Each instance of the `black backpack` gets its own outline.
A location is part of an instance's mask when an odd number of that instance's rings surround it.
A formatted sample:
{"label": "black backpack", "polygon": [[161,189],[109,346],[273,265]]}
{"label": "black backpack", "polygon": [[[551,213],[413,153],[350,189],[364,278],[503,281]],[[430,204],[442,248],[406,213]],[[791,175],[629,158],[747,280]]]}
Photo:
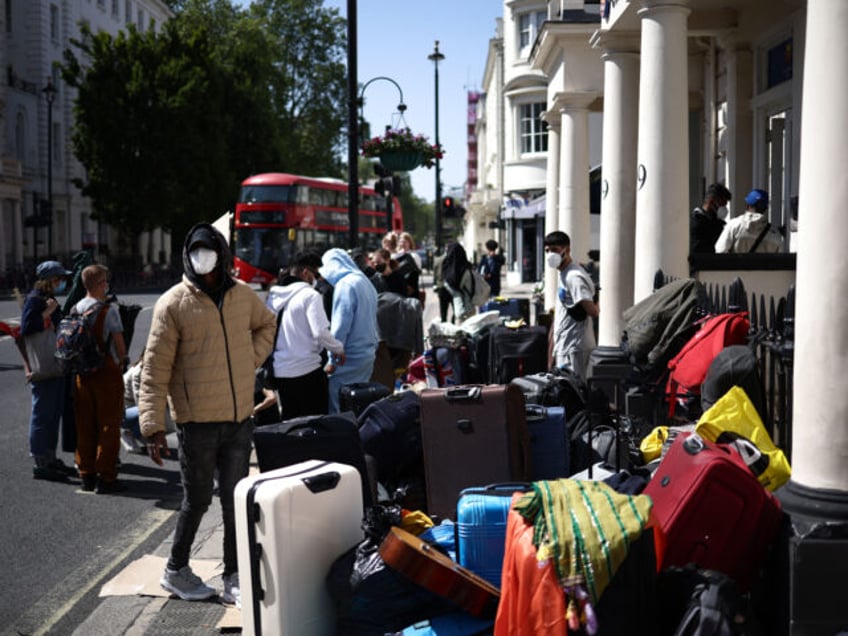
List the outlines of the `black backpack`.
{"label": "black backpack", "polygon": [[662,636],[753,636],[761,633],[749,612],[746,604],[733,579],[720,572],[695,568],[694,563],[683,567],[670,567],[659,574],[657,587],[659,598],[664,599],[663,610],[660,614]]}
{"label": "black backpack", "polygon": [[103,332],[106,314],[108,307],[102,302],[98,301],[80,315],[74,308],[69,315],[62,319],[57,329],[55,356],[65,374],[91,375],[104,366],[108,340],[103,340]]}

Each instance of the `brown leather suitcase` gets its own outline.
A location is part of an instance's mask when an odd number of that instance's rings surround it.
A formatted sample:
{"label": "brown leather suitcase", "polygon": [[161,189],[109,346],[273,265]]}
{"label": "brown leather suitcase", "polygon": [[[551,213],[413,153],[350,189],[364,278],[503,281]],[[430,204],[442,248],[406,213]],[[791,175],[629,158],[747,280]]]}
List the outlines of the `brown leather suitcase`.
{"label": "brown leather suitcase", "polygon": [[529,442],[524,405],[524,397],[519,388],[513,385],[461,385],[452,387],[423,390],[420,395],[422,441],[426,480],[428,513],[443,518],[455,518],[457,501],[460,491],[465,488],[512,481],[527,481],[530,475]]}

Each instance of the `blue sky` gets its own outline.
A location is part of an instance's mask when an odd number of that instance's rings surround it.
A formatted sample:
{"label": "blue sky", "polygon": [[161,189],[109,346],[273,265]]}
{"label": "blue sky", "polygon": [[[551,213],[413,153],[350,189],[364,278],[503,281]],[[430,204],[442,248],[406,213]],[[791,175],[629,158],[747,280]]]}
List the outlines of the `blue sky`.
{"label": "blue sky", "polygon": [[[374,77],[386,76],[399,83],[407,108],[403,118],[412,132],[424,134],[435,142],[435,91],[434,64],[426,58],[433,52],[435,39],[446,58],[439,63],[439,138],[446,152],[441,164],[443,192],[463,185],[467,175],[467,91],[481,88],[489,40],[495,36],[496,19],[502,15],[502,0],[430,0],[423,2],[388,0],[359,0],[357,5],[358,81],[361,86]],[[364,117],[371,123],[373,135],[381,132],[387,124],[398,125],[398,89],[389,82],[380,80],[370,84],[365,91]],[[418,168],[409,174],[416,194],[429,201],[435,199],[435,169]],[[325,6],[338,8],[342,16],[346,16],[347,0],[325,0]],[[237,4],[248,5],[248,0],[240,0]]]}

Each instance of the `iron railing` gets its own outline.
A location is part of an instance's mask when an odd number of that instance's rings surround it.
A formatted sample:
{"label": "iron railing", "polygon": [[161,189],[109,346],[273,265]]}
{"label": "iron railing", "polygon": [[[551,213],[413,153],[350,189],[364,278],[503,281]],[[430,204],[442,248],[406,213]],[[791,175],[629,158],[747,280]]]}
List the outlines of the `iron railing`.
{"label": "iron railing", "polygon": [[[750,328],[748,341],[757,358],[766,398],[764,425],[775,443],[782,450],[791,462],[793,385],[795,285],[789,287],[785,296],[777,298],[753,292],[749,296],[741,279],[737,277],[729,285],[709,284],[705,286],[706,294],[697,312],[704,315],[743,311],[749,312]],[[654,280],[654,289],[658,288],[674,279],[658,271]]]}

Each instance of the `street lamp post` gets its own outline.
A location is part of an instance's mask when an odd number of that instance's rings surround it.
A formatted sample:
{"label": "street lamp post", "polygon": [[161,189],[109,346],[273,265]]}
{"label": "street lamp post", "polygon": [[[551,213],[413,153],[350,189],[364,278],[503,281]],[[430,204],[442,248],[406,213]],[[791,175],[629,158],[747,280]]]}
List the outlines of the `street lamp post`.
{"label": "street lamp post", "polygon": [[47,130],[47,208],[45,216],[48,226],[48,256],[52,256],[53,205],[52,186],[52,156],[53,152],[52,125],[52,109],[57,91],[52,81],[52,77],[48,77],[46,86],[42,89],[45,95],[48,107]]}
{"label": "street lamp post", "polygon": [[[435,231],[436,253],[440,253],[442,244],[442,220],[441,197],[440,164],[439,158],[437,153],[435,160]],[[439,81],[438,70],[439,62],[446,58],[439,50],[439,41],[436,39],[433,52],[427,58],[434,62],[435,100],[435,145],[440,148],[439,129]]]}

